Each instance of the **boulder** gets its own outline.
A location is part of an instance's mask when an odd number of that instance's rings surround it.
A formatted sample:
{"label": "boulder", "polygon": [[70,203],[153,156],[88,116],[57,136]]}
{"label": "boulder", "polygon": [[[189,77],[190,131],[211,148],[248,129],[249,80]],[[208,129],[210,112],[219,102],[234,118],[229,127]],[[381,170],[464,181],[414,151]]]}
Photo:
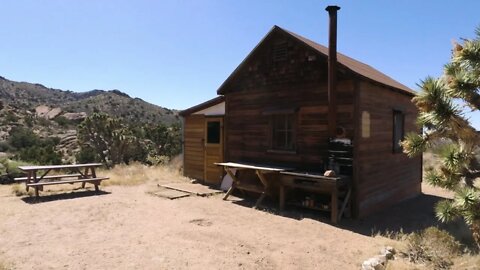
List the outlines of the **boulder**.
{"label": "boulder", "polygon": [[385,256],[388,260],[393,259],[396,252],[394,248],[390,246],[385,246],[387,247],[382,248],[380,252],[380,254]]}
{"label": "boulder", "polygon": [[44,105],[40,105],[35,108],[36,115],[39,117],[45,117],[50,110],[50,107]]}
{"label": "boulder", "polygon": [[386,256],[382,255],[378,255],[376,256],[371,258],[367,260],[362,263],[362,270],[385,270],[386,268],[386,264],[387,260]]}
{"label": "boulder", "polygon": [[77,113],[67,113],[63,114],[64,117],[70,120],[82,120],[86,118],[87,116],[88,115],[84,112],[81,112]]}
{"label": "boulder", "polygon": [[62,113],[62,109],[58,107],[56,108],[51,108],[45,105],[40,105],[35,108],[36,115],[39,117],[49,119],[49,120],[54,118]]}
{"label": "boulder", "polygon": [[51,119],[55,118],[56,117],[61,114],[62,110],[63,109],[56,107],[58,108],[54,108],[49,111],[45,117],[50,120]]}

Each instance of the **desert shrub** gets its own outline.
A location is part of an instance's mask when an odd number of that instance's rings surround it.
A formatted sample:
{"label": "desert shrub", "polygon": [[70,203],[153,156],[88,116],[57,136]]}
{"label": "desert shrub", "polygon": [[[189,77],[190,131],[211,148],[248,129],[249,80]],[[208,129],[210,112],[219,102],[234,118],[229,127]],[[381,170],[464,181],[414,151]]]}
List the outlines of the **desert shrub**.
{"label": "desert shrub", "polygon": [[29,115],[28,115],[24,118],[25,124],[29,127],[33,127],[34,121],[34,120],[33,116]]}
{"label": "desert shrub", "polygon": [[0,159],[0,164],[2,164],[2,167],[1,172],[8,175],[9,178],[12,179],[16,177],[20,177],[24,176],[24,174],[19,168],[18,170],[18,166],[25,165],[27,164],[23,161],[19,161],[7,159]]}
{"label": "desert shrub", "polygon": [[31,146],[33,147],[25,148],[21,149],[16,156],[22,160],[34,162],[40,164],[61,164],[62,160],[60,154],[56,152],[53,146]]}
{"label": "desert shrub", "polygon": [[47,127],[49,127],[51,123],[51,121],[45,118],[39,117],[41,118],[37,118],[37,123],[42,126]]}
{"label": "desert shrub", "polygon": [[86,163],[101,162],[101,160],[94,149],[88,145],[83,145],[80,150],[75,156],[77,162],[80,163]]}
{"label": "desert shrub", "polygon": [[149,124],[130,124],[119,118],[115,118],[101,113],[94,113],[83,121],[78,127],[78,140],[82,149],[78,155],[78,161],[83,162],[90,160],[96,159],[111,167],[117,164],[123,163],[127,164],[133,161],[138,161],[145,164],[162,164],[171,157],[177,155],[181,150],[181,134],[180,125],[166,126],[162,124],[155,125]]}
{"label": "desert shrub", "polygon": [[435,227],[430,227],[421,232],[410,234],[407,239],[407,254],[410,261],[416,263],[424,263],[431,266],[434,269],[450,269],[453,264],[452,259],[462,253],[462,246],[448,233]]}
{"label": "desert shrub", "polygon": [[150,155],[149,155],[146,160],[146,162],[147,164],[156,166],[157,165],[166,165],[169,163],[170,159],[168,156]]}
{"label": "desert shrub", "polygon": [[43,164],[61,164],[61,156],[55,150],[55,146],[59,143],[60,139],[57,137],[51,137],[43,139],[41,138],[32,131],[26,128],[20,127],[15,127],[10,133],[9,141],[8,141],[10,145],[16,148],[16,158],[21,160]]}
{"label": "desert shrub", "polygon": [[12,146],[18,149],[29,147],[33,146],[38,144],[40,139],[39,138],[34,132],[29,129],[22,127],[15,127],[10,131],[9,136],[8,143]]}
{"label": "desert shrub", "polygon": [[70,126],[74,124],[73,121],[72,121],[67,118],[63,116],[59,116],[55,118],[54,119],[54,120],[59,126],[64,127]]}
{"label": "desert shrub", "polygon": [[0,141],[0,152],[8,152],[12,150],[12,146],[6,141]]}
{"label": "desert shrub", "polygon": [[19,118],[12,112],[10,111],[6,113],[5,117],[5,121],[8,123],[14,123],[18,122]]}

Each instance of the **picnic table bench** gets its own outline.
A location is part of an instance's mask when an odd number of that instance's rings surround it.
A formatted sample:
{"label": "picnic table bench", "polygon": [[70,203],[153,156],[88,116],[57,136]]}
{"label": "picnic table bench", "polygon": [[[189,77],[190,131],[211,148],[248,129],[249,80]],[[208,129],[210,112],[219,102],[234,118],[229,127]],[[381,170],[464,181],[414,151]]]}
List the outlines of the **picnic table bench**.
{"label": "picnic table bench", "polygon": [[[97,177],[95,170],[94,169],[103,165],[100,163],[89,163],[85,164],[54,165],[36,166],[19,166],[18,168],[26,173],[26,177],[15,178],[14,180],[20,182],[25,182],[27,192],[30,187],[35,189],[35,196],[39,198],[39,191],[43,191],[43,186],[48,185],[67,184],[82,183],[82,188],[85,188],[85,184],[88,183],[95,185],[95,191],[98,191],[101,181],[109,179],[108,177]],[[59,171],[65,174],[48,174],[52,172],[59,172]]]}

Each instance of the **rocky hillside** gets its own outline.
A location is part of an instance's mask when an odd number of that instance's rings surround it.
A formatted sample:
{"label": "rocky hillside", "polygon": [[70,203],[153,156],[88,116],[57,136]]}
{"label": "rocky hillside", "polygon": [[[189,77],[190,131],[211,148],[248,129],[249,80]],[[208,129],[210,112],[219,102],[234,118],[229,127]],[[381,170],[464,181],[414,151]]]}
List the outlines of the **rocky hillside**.
{"label": "rocky hillside", "polygon": [[112,116],[119,117],[131,122],[154,123],[162,122],[169,124],[179,121],[178,111],[172,110],[154,105],[137,98],[133,98],[126,94],[118,90],[112,90],[108,91],[100,90],[94,90],[80,93],[69,91],[65,91],[58,89],[48,88],[40,84],[36,84],[24,82],[16,82],[0,77],[0,99],[4,104],[8,104],[14,107],[28,109],[33,113],[38,106],[45,106],[39,109],[45,113],[47,107],[55,110],[48,117],[53,118],[59,115],[66,114],[66,117],[78,117],[78,113],[88,115],[97,111],[106,113]]}
{"label": "rocky hillside", "polygon": [[10,81],[0,76],[0,158],[20,150],[11,147],[8,142],[12,130],[16,128],[25,128],[42,138],[54,138],[59,140],[55,151],[61,154],[63,162],[73,162],[76,154],[79,150],[76,133],[76,127],[86,117],[94,112],[103,112],[115,117],[123,119],[127,122],[138,124],[160,123],[167,124],[179,123],[178,111],[169,109],[154,105],[137,98],[133,98],[118,90],[94,90],[82,93],[49,88],[39,84]]}

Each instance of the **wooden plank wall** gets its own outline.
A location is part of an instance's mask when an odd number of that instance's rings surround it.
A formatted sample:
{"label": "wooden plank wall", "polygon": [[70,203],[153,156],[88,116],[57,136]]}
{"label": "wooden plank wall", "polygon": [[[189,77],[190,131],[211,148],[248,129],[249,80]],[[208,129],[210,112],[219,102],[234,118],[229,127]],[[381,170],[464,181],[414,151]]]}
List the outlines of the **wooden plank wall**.
{"label": "wooden plank wall", "polygon": [[356,213],[361,217],[380,210],[406,199],[416,196],[421,192],[421,170],[422,157],[408,158],[404,153],[393,153],[392,149],[393,145],[393,110],[402,110],[405,114],[405,132],[418,132],[419,130],[415,123],[417,111],[409,96],[395,92],[378,85],[363,81],[359,83],[358,122],[358,128],[362,129],[361,115],[364,110],[370,114],[370,138],[363,138],[361,130],[357,133],[355,148],[356,194]]}
{"label": "wooden plank wall", "polygon": [[[301,169],[316,170],[323,170],[323,163],[327,158],[328,126],[327,73],[327,64],[326,57],[318,54],[300,42],[291,40],[287,37],[277,34],[263,44],[243,67],[236,73],[235,77],[226,87],[226,113],[225,121],[228,128],[226,138],[226,161],[242,161],[282,165]],[[296,153],[277,153],[270,151],[270,129],[269,122],[272,117],[264,112],[291,108],[296,110],[297,133],[296,138]],[[339,74],[338,95],[338,123],[346,128],[348,137],[353,138],[353,81]],[[275,44],[281,42],[288,42],[287,59],[283,61],[273,61],[272,53]]]}
{"label": "wooden plank wall", "polygon": [[193,115],[185,116],[184,131],[184,175],[194,179],[203,180],[204,176],[204,147],[205,125],[205,117],[202,115]]}

